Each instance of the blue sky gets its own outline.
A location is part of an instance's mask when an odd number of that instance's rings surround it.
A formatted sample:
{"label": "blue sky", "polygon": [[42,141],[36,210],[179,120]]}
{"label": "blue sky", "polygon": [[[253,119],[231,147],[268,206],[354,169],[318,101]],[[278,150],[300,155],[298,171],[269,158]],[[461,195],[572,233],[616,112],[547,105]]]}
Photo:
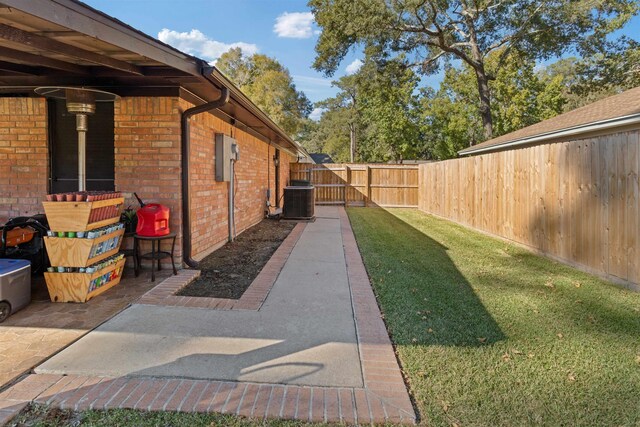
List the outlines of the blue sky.
{"label": "blue sky", "polygon": [[[318,33],[305,0],[156,0],[85,0],[86,3],[154,37],[159,38],[183,51],[211,61],[229,47],[240,46],[250,53],[259,52],[275,58],[288,68],[299,90],[303,90],[313,103],[334,95],[336,91],[331,86],[331,80],[311,68],[315,54],[314,48]],[[338,78],[346,74],[349,66],[356,67],[359,52],[350,52],[333,78]],[[619,34],[625,34],[635,39],[640,40],[640,17],[636,16]],[[435,74],[422,80],[424,84],[437,85],[442,77]]]}
{"label": "blue sky", "polygon": [[[267,1],[263,0],[184,0],[180,2],[170,0],[85,0],[87,4],[121,20],[126,23],[154,37],[158,37],[182,50],[207,60],[215,59],[221,50],[237,43],[245,43],[240,46],[249,51],[254,50],[276,58],[289,69],[299,90],[303,90],[313,103],[334,95],[336,91],[331,86],[331,80],[311,68],[315,54],[314,50],[318,29],[313,22],[306,1],[290,0]],[[335,74],[335,78],[345,75],[347,66],[358,57],[353,52],[345,60],[340,70]],[[275,30],[276,21],[286,13],[295,15],[286,15],[280,20],[279,35]]]}

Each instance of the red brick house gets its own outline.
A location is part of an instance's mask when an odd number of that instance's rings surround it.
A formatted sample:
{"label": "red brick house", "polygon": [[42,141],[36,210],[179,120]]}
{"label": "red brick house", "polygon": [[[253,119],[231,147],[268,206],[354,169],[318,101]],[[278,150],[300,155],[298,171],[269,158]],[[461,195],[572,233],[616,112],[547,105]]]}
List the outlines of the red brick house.
{"label": "red brick house", "polygon": [[214,67],[200,59],[183,53],[113,18],[74,0],[3,0],[0,27],[0,224],[12,217],[42,213],[41,201],[46,193],[77,190],[77,151],[74,136],[75,123],[64,107],[64,101],[41,98],[33,89],[45,86],[64,86],[94,88],[116,94],[120,97],[114,103],[99,103],[95,114],[90,116],[87,140],[87,189],[113,189],[124,192],[134,206],[133,191],[145,201],[163,203],[171,208],[171,230],[179,232],[176,254],[186,260],[199,260],[226,242],[229,235],[228,183],[215,181],[215,134],[220,133],[233,137],[239,145],[240,159],[236,164],[235,225],[238,234],[264,217],[268,189],[271,205],[277,205],[289,176],[289,164],[306,155],[303,149]]}

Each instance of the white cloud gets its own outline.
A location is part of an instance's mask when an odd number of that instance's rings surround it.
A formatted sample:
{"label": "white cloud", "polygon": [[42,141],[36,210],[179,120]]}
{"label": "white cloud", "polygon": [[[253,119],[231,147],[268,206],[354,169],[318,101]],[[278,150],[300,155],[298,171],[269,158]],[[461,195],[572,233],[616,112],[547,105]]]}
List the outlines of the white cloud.
{"label": "white cloud", "polygon": [[291,13],[285,12],[276,18],[276,22],[274,26],[274,31],[279,37],[288,38],[300,38],[298,39],[310,38],[314,33],[313,28],[314,18],[312,12],[295,12]]}
{"label": "white cloud", "polygon": [[201,57],[210,62],[214,62],[224,53],[233,48],[240,47],[245,55],[252,55],[258,51],[257,45],[243,42],[227,43],[222,42],[211,39],[197,29],[193,29],[188,32],[179,32],[164,28],[158,34],[158,39],[186,53]]}
{"label": "white cloud", "polygon": [[315,77],[299,75],[292,75],[293,78],[297,85],[303,86],[304,85],[311,85],[316,86],[331,87],[332,83],[330,79]]}
{"label": "white cloud", "polygon": [[360,69],[363,64],[363,63],[360,59],[356,59],[348,65],[345,70],[347,74],[352,74],[356,73]]}
{"label": "white cloud", "polygon": [[322,113],[326,110],[322,108],[314,108],[310,114],[309,117],[309,119],[316,121],[320,120]]}

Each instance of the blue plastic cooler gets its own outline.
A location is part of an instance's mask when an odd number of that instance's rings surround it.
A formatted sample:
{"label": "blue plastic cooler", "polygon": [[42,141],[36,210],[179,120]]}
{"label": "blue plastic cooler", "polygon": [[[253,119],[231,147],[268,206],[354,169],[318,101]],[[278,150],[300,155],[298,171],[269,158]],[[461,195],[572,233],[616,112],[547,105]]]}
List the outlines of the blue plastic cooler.
{"label": "blue plastic cooler", "polygon": [[0,322],[3,322],[9,315],[14,313],[29,304],[31,299],[31,265],[29,261],[16,259],[0,259]]}

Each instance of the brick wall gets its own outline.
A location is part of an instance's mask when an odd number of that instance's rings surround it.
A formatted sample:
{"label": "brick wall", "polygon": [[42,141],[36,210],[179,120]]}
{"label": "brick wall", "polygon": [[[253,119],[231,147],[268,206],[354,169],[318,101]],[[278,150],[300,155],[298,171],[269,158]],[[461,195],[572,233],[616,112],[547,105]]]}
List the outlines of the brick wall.
{"label": "brick wall", "polygon": [[281,188],[279,193],[279,197],[281,198],[279,205],[282,209],[283,203],[283,198],[282,200],[283,192],[283,188],[287,186],[289,182],[290,176],[290,164],[298,160],[294,157],[293,157],[282,151],[281,150],[280,157],[280,184]]}
{"label": "brick wall", "polygon": [[0,225],[12,217],[37,214],[42,212],[41,201],[47,190],[48,170],[48,162],[46,100],[39,98],[0,98]]}
{"label": "brick wall", "polygon": [[[228,237],[228,183],[215,181],[215,133],[223,133],[237,139],[240,151],[240,160],[236,163],[235,218],[237,235],[260,221],[264,215],[267,188],[272,188],[271,202],[275,204],[275,167],[273,163],[274,148],[264,142],[210,114],[204,113],[191,118],[191,165],[190,170],[191,202],[192,256],[196,259],[200,259],[225,243]],[[281,186],[286,185],[288,174],[288,164],[292,159],[285,153],[281,153]],[[181,105],[184,110],[193,105],[182,99]]]}
{"label": "brick wall", "polygon": [[[223,133],[236,138],[240,148],[240,160],[236,165],[236,230],[238,234],[261,220],[264,213],[267,187],[272,189],[271,203],[275,205],[275,167],[273,161],[275,148],[210,114],[205,113],[193,117],[191,123],[191,181],[192,255],[197,259],[205,256],[226,242],[228,236],[227,183],[215,182],[215,133]],[[177,97],[131,97],[118,99],[114,106],[115,188],[125,193],[127,205],[139,206],[132,194],[136,192],[147,203],[162,203],[171,209],[171,229],[179,234],[176,244],[176,259],[182,257],[181,228],[181,205],[180,122],[181,112],[193,105]],[[41,200],[47,192],[48,166],[46,100],[40,98],[0,98],[0,210],[0,221],[19,215],[29,215],[42,212]],[[291,157],[281,151],[281,187],[285,186],[288,180]]]}
{"label": "brick wall", "polygon": [[182,255],[182,248],[180,236],[181,225],[180,108],[178,97],[132,97],[119,99],[114,106],[115,185],[117,190],[124,192],[127,199],[126,204],[138,208],[138,203],[131,194],[135,191],[145,203],[160,203],[169,207],[171,211],[170,230],[179,233],[175,251],[176,259],[180,259]]}
{"label": "brick wall", "polygon": [[[215,152],[214,133],[219,132],[229,135],[231,131],[231,126],[207,113],[203,113],[192,117],[190,122],[191,138],[190,188],[191,198],[191,225],[192,257],[199,259],[198,254],[205,254],[218,247],[224,242],[227,235],[227,182],[215,182]],[[181,103],[183,110],[194,106],[183,99]]]}

